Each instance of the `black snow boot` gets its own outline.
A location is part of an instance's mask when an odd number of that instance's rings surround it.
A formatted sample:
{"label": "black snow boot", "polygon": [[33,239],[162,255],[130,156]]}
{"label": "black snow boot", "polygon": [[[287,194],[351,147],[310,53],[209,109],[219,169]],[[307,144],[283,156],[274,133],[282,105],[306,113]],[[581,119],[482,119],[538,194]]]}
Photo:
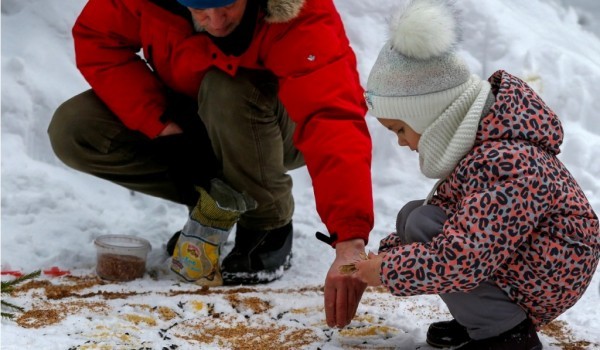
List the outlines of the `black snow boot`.
{"label": "black snow boot", "polygon": [[463,346],[456,349],[458,350],[541,350],[543,347],[537,335],[535,328],[529,319],[528,319],[513,328],[497,336],[480,340],[472,340]]}
{"label": "black snow boot", "polygon": [[166,247],[166,251],[168,255],[168,256],[172,256],[177,242],[180,236],[181,232],[182,231],[176,231],[178,232],[174,233],[167,243]]}
{"label": "black snow boot", "polygon": [[426,342],[433,347],[440,348],[455,347],[466,343],[471,340],[465,328],[454,319],[450,321],[444,321],[432,323],[428,328]]}
{"label": "black snow boot", "polygon": [[224,283],[229,285],[236,284],[254,284],[267,283],[280,278],[283,274],[291,265],[293,233],[292,221],[282,227],[270,230],[250,230],[243,227],[238,224],[236,232],[235,245],[232,250],[223,260],[221,267]]}

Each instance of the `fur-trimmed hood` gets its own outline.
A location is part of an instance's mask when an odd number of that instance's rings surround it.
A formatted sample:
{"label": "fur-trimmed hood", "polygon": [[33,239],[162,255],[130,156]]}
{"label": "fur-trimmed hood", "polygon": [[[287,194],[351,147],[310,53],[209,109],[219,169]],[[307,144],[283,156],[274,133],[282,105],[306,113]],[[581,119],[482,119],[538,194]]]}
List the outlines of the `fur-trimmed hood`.
{"label": "fur-trimmed hood", "polygon": [[301,10],[304,5],[306,0],[266,0],[265,6],[265,10],[267,14],[265,20],[270,23],[284,23],[289,21],[293,19],[298,16]]}

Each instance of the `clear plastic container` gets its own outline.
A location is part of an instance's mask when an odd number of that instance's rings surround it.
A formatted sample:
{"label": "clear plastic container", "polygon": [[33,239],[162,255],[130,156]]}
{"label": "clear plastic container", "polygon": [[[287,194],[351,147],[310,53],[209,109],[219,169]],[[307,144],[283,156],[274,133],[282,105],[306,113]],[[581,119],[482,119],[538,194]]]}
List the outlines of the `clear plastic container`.
{"label": "clear plastic container", "polygon": [[151,248],[150,243],[145,239],[128,235],[102,235],[93,240],[97,250],[97,261],[96,272],[100,278],[115,281],[128,281],[143,277],[145,272],[147,255]]}

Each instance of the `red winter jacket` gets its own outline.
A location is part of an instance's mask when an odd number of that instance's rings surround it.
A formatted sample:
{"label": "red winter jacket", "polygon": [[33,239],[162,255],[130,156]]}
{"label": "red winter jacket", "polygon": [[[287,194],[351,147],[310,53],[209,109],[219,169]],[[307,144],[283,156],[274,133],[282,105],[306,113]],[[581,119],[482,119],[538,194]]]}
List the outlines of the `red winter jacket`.
{"label": "red winter jacket", "polygon": [[580,187],[557,157],[563,137],[560,121],[535,92],[521,80],[503,71],[499,71],[489,78],[496,101],[489,113],[480,122],[474,148],[465,157],[439,187],[431,203],[444,209],[449,218],[443,227],[443,232],[428,243],[400,244],[399,236],[392,234],[381,242],[380,250],[386,253],[382,269],[382,281],[394,294],[404,296],[410,295],[467,292],[487,280],[495,282],[513,300],[522,307],[537,326],[548,323],[573,305],[581,296],[591,281],[600,257],[600,240],[598,219]]}
{"label": "red winter jacket", "polygon": [[[318,211],[329,231],[337,233],[340,241],[356,238],[367,239],[374,222],[370,173],[371,141],[364,117],[366,109],[356,68],[356,59],[350,47],[340,18],[331,0],[269,0],[259,12],[259,18],[250,47],[241,56],[229,56],[220,51],[207,35],[194,32],[187,9],[179,5],[176,0],[89,0],[73,28],[77,66],[96,93],[129,128],[140,131],[153,139],[165,128],[160,118],[166,110],[166,87],[195,98],[203,76],[208,69],[216,67],[234,76],[239,67],[269,70],[279,78],[279,97],[297,126],[294,138],[296,147],[303,153],[313,183]],[[136,54],[140,49],[152,69]]]}

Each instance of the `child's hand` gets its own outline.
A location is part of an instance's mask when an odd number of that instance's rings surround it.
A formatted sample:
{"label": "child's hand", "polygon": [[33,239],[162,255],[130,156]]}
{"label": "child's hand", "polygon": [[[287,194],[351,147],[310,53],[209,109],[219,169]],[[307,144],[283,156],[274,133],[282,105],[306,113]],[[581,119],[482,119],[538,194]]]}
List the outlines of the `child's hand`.
{"label": "child's hand", "polygon": [[382,284],[380,274],[381,272],[382,256],[369,252],[367,259],[359,261],[354,264],[356,270],[354,273],[355,276],[364,283],[366,283],[370,286],[379,286]]}

